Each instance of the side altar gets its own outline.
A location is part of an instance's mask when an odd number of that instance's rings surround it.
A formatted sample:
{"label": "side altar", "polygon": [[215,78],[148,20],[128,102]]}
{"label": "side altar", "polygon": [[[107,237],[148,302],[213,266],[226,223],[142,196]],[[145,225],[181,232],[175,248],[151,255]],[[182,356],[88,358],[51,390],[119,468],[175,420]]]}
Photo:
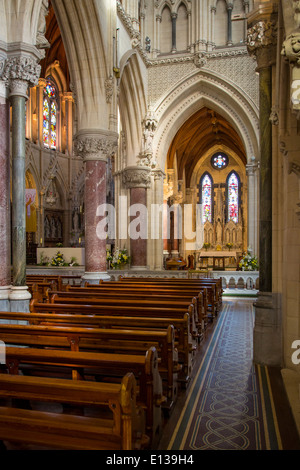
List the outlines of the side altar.
{"label": "side altar", "polygon": [[70,263],[72,259],[76,261],[80,266],[85,265],[85,247],[38,247],[37,250],[37,264],[41,263],[41,257],[51,262],[52,258],[56,256],[57,252],[59,252],[63,255],[64,259],[67,263]]}

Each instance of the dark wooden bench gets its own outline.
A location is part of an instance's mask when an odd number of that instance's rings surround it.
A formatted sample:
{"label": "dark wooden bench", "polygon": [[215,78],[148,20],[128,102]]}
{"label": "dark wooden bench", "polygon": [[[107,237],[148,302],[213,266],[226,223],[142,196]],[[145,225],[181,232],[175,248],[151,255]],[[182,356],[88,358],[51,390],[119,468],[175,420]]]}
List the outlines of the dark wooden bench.
{"label": "dark wooden bench", "polygon": [[137,403],[145,410],[146,424],[146,432],[151,444],[157,444],[162,431],[162,404],[164,400],[161,379],[158,369],[158,358],[156,349],[153,347],[148,350],[145,355],[114,354],[66,351],[26,347],[26,348],[7,346],[5,352],[6,364],[0,366],[0,370],[4,370],[11,374],[17,375],[21,373],[25,375],[45,377],[67,378],[75,380],[118,381],[130,371],[134,374],[137,382]]}
{"label": "dark wooden bench", "polygon": [[[65,297],[72,296],[74,300],[79,298],[80,296],[88,298],[94,297],[99,298],[110,298],[113,296],[116,300],[116,295],[124,300],[137,299],[153,301],[154,300],[159,301],[163,300],[166,302],[172,302],[173,304],[175,298],[181,302],[183,301],[188,303],[188,305],[193,304],[195,309],[195,321],[199,335],[201,332],[201,322],[204,316],[204,293],[200,292],[196,295],[190,295],[192,294],[183,292],[179,295],[173,293],[169,294],[166,292],[157,292],[153,290],[146,292],[140,289],[120,289],[118,292],[114,291],[113,287],[103,290],[90,289],[89,287],[77,287],[67,286],[66,291],[54,291],[49,289],[47,293],[47,302],[51,301],[51,297],[56,294],[60,297]],[[178,302],[175,302],[178,306]]]}
{"label": "dark wooden bench", "polygon": [[[74,381],[66,379],[32,377],[17,375],[0,374],[0,440],[57,449],[72,450],[129,450],[142,449],[149,443],[145,433],[145,423],[143,409],[136,404],[136,382],[133,373],[127,373],[120,383],[105,383]],[[40,410],[37,403],[49,403],[74,405],[81,408],[92,407],[100,416],[74,415]],[[23,409],[19,407],[11,406],[12,400],[30,401],[32,409]]]}
{"label": "dark wooden bench", "polygon": [[[130,281],[126,280],[131,278],[126,278],[122,281],[115,281],[101,282],[97,285],[107,289],[108,285],[112,286],[116,289],[121,287],[126,288],[130,287],[136,289],[142,288],[148,291],[151,289],[162,290],[168,290],[175,291],[179,293],[186,290],[187,292],[196,293],[205,289],[207,298],[205,306],[207,313],[211,315],[212,320],[216,316],[219,310],[219,300],[217,299],[216,288],[216,282],[201,284],[199,280],[191,280],[199,282],[196,284],[195,282],[189,283],[189,280],[184,280],[183,284],[179,279],[175,281],[172,280],[166,281],[155,279],[157,280],[146,281],[147,278],[143,280],[140,279],[138,282]],[[91,287],[91,285],[87,283],[84,285]]]}
{"label": "dark wooden bench", "polygon": [[175,334],[175,346],[178,352],[178,362],[183,366],[178,372],[178,381],[186,386],[189,383],[195,358],[197,347],[190,333],[190,324],[188,312],[181,317],[175,318],[144,317],[139,317],[99,315],[62,314],[48,313],[30,313],[8,312],[0,312],[0,322],[8,321],[27,323],[33,325],[80,326],[102,328],[106,328],[155,329],[165,329],[171,324],[173,325]]}
{"label": "dark wooden bench", "polygon": [[76,302],[76,304],[85,305],[117,306],[126,307],[134,307],[142,308],[147,307],[148,309],[152,307],[162,309],[160,310],[170,309],[174,312],[178,310],[182,313],[183,311],[189,313],[190,321],[190,330],[193,337],[198,339],[199,333],[199,327],[196,298],[183,300],[171,298],[166,299],[162,296],[158,298],[156,297],[146,297],[143,295],[123,295],[115,296],[112,291],[109,295],[100,295],[87,296],[83,293],[76,296],[73,293],[68,295],[61,293],[53,294],[50,299],[50,303],[61,304],[67,303],[68,304]]}
{"label": "dark wooden bench", "polygon": [[136,284],[143,283],[149,285],[155,285],[164,286],[168,285],[177,286],[194,286],[213,287],[213,294],[214,300],[216,304],[217,314],[220,309],[222,302],[222,295],[223,291],[221,278],[216,279],[208,278],[193,279],[175,278],[142,278],[138,277],[134,278],[121,276],[119,281],[111,281],[120,283],[123,282],[126,284]]}
{"label": "dark wooden bench", "polygon": [[[168,320],[168,324],[174,324],[173,319],[183,319],[187,312],[190,324],[192,324],[196,329],[194,321],[191,321],[190,315],[193,315],[193,309],[169,308],[143,306],[139,305],[124,305],[121,301],[121,305],[109,304],[104,305],[100,304],[90,304],[86,302],[82,303],[74,300],[74,303],[67,302],[63,303],[42,303],[32,300],[30,304],[30,311],[33,313],[43,313],[93,315],[139,317],[152,318],[160,318]],[[190,378],[191,365],[193,364],[195,352],[195,342],[189,343],[186,349],[186,341],[183,346],[177,349],[177,358],[182,366],[177,377],[183,384],[188,382]],[[192,337],[196,334],[191,332]]]}
{"label": "dark wooden bench", "polygon": [[164,330],[131,329],[93,328],[58,326],[7,324],[0,324],[0,338],[6,345],[17,346],[26,346],[46,348],[63,349],[74,351],[97,352],[128,354],[144,355],[150,347],[155,347],[158,353],[159,361],[159,371],[163,380],[164,394],[167,398],[166,403],[163,405],[168,409],[172,408],[178,396],[178,385],[177,381],[180,368],[178,361],[178,352],[175,347],[175,335],[174,328],[171,324]]}
{"label": "dark wooden bench", "polygon": [[[174,289],[160,289],[152,288],[146,289],[142,286],[124,288],[124,286],[116,287],[109,283],[106,285],[96,285],[84,287],[76,287],[68,286],[65,290],[77,299],[80,295],[93,294],[88,296],[91,297],[100,296],[110,298],[111,296],[125,304],[122,300],[138,297],[143,300],[151,300],[161,301],[161,299],[172,302],[176,309],[177,310],[179,306],[177,299],[180,303],[183,300],[193,305],[193,314],[190,306],[188,312],[190,316],[191,324],[191,332],[194,337],[200,340],[202,336],[205,320],[205,305],[204,292],[197,292],[196,290],[184,292],[183,289],[180,293]],[[49,291],[48,295],[50,296],[53,292]]]}

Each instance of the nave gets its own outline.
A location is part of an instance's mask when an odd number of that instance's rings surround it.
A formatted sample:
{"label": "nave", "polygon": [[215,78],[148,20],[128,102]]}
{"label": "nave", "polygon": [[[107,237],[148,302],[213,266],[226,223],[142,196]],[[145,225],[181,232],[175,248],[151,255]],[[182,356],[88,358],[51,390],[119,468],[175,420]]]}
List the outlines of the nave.
{"label": "nave", "polygon": [[181,393],[175,408],[164,430],[159,449],[172,451],[179,450],[195,451],[206,450],[300,450],[300,444],[294,421],[283,385],[279,368],[259,366],[253,364],[252,338],[255,312],[252,298],[223,298],[223,307],[217,319],[208,329],[205,340],[201,343],[191,383],[185,393]]}
{"label": "nave", "polygon": [[[221,309],[213,322],[208,322],[204,337],[198,346],[192,371],[190,382],[180,388],[175,405],[170,412],[166,412],[159,443],[150,450],[171,452],[182,451],[195,452],[199,450],[300,450],[300,445],[296,429],[281,378],[280,369],[253,365],[253,329],[255,312],[252,298],[243,298],[223,297]],[[6,443],[6,450],[36,450],[40,447]]]}

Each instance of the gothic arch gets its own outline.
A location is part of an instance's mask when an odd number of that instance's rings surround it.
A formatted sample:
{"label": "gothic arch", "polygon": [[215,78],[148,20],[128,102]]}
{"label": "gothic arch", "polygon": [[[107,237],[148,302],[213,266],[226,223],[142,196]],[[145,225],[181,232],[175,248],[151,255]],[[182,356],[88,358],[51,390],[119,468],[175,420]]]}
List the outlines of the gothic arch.
{"label": "gothic arch", "polygon": [[[110,30],[110,15],[101,15],[98,4],[93,0],[86,0],[82,2],[71,0],[66,3],[59,0],[51,0],[59,24],[69,66],[72,84],[75,92],[78,108],[78,129],[107,129],[109,107],[106,100],[105,81],[110,76],[106,50],[110,50],[110,36],[107,31]],[[111,11],[111,7],[107,7],[107,12]]]}
{"label": "gothic arch", "polygon": [[123,57],[120,62],[121,66],[120,92],[119,95],[119,106],[121,125],[122,130],[125,134],[126,147],[127,153],[127,164],[136,164],[136,160],[141,150],[142,132],[141,123],[145,117],[147,109],[146,96],[140,63],[137,55],[135,52]]}
{"label": "gothic arch", "polygon": [[154,140],[154,147],[156,150],[155,158],[161,168],[165,168],[165,159],[172,141],[174,137],[184,122],[198,110],[205,106],[209,107],[224,116],[237,132],[243,142],[248,161],[254,155],[258,155],[259,141],[258,111],[256,106],[242,90],[238,90],[228,79],[224,79],[216,76],[206,70],[201,70],[193,73],[188,77],[179,82],[177,86],[169,92],[153,107],[159,123]]}

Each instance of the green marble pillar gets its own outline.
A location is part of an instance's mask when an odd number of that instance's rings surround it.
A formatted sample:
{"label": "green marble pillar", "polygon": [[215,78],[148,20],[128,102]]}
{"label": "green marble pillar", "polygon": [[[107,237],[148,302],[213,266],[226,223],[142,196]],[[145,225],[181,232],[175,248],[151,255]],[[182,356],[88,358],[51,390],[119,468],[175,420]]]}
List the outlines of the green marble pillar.
{"label": "green marble pillar", "polygon": [[269,66],[261,68],[259,72],[260,114],[260,144],[261,148],[260,169],[260,225],[259,250],[260,292],[272,292],[272,125],[270,121],[270,117],[272,104],[272,68]]}
{"label": "green marble pillar", "polygon": [[26,151],[25,146],[25,96],[11,95],[12,117],[12,251],[13,273],[13,286],[24,286],[26,283],[26,223],[25,200],[25,155]]}

